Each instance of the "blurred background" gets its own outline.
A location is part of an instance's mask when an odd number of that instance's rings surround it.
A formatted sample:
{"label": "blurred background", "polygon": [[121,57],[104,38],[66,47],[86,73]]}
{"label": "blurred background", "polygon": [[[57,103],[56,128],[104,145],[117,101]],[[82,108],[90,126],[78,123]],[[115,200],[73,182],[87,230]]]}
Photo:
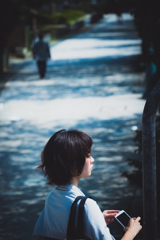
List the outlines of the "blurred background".
{"label": "blurred background", "polygon": [[[23,0],[4,0],[0,8],[0,25],[1,29],[0,40],[0,126],[1,130],[0,139],[0,192],[1,196],[0,213],[0,239],[4,240],[13,239],[31,240],[35,223],[44,206],[46,196],[52,190],[53,186],[48,186],[42,172],[36,169],[39,162],[41,153],[48,139],[57,131],[63,128],[74,128],[84,131],[92,137],[93,141],[92,154],[95,160],[92,176],[87,179],[82,179],[79,186],[85,194],[93,197],[97,202],[102,210],[109,209],[123,209],[134,217],[141,215],[143,220],[142,171],[142,116],[144,105],[149,94],[160,78],[160,9],[159,0],[146,1],[142,0]],[[39,32],[43,34],[44,40],[49,45],[51,57],[47,62],[47,72],[43,80],[39,78],[36,62],[33,58],[32,52],[34,44],[38,41]],[[160,165],[160,117],[158,111],[156,120],[157,158],[157,180],[158,224],[160,224],[160,179],[159,175]],[[119,225],[115,222],[110,225],[111,232],[117,240],[121,238],[123,231]],[[143,239],[143,230],[136,238]]]}

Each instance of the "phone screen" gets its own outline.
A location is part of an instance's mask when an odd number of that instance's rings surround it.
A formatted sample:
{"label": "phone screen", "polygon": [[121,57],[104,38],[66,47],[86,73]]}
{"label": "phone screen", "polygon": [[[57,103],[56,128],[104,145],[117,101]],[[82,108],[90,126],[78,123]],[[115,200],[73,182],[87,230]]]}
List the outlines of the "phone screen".
{"label": "phone screen", "polygon": [[127,226],[130,218],[123,212],[122,214],[116,217],[125,227]]}

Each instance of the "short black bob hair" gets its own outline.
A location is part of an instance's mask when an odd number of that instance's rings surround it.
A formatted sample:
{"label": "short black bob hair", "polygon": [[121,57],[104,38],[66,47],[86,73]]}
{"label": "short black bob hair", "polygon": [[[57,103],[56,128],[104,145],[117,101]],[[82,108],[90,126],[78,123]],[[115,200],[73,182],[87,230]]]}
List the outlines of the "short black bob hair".
{"label": "short black bob hair", "polygon": [[82,172],[85,163],[85,159],[90,155],[92,143],[92,139],[88,135],[83,132],[76,130],[72,130],[72,129],[67,131],[63,129],[57,132],[50,138],[45,147],[41,155],[41,163],[38,167],[43,171],[48,181],[48,184],[63,185],[69,184],[72,178],[72,177],[79,176]]}

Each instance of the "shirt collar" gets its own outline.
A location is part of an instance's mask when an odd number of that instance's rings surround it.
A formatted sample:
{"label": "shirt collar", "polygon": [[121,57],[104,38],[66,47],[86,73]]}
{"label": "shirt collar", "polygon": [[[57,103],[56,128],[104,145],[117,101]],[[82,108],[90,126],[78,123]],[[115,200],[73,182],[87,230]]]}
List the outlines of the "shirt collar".
{"label": "shirt collar", "polygon": [[76,192],[76,193],[84,196],[84,194],[79,188],[72,184],[66,184],[68,185],[58,186],[56,188],[63,191],[68,191],[72,190]]}

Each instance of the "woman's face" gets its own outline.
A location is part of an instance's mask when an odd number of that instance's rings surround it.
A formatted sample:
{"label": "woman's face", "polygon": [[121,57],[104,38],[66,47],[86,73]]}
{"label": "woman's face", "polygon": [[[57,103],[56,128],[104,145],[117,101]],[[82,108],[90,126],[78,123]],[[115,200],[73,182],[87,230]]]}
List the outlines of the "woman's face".
{"label": "woman's face", "polygon": [[91,164],[95,161],[94,160],[91,155],[90,157],[89,155],[89,157],[85,159],[85,162],[82,173],[81,172],[80,178],[85,177],[89,177],[91,174],[91,172],[93,168],[93,164]]}

